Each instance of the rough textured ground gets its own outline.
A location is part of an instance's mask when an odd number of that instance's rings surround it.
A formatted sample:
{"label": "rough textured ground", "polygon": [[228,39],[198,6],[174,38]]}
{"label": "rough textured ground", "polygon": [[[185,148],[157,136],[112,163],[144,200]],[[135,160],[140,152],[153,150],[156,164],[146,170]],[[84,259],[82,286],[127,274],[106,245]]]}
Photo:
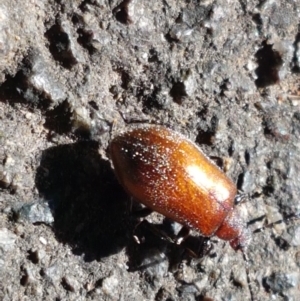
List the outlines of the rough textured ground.
{"label": "rough textured ground", "polygon": [[[300,215],[300,189],[299,185],[300,163],[300,84],[299,80],[300,62],[299,0],[220,0],[194,1],[172,0],[158,1],[136,0],[47,0],[17,1],[1,0],[0,8],[0,300],[215,300],[250,300],[246,266],[241,253],[237,253],[226,243],[213,238],[213,250],[203,258],[192,259],[185,254],[184,247],[169,243],[143,225],[136,230],[141,243],[137,244],[132,235],[138,220],[129,209],[129,199],[116,180],[106,151],[111,138],[131,123],[151,123],[165,125],[182,133],[200,145],[204,152],[216,161],[237,184],[239,189],[251,197],[239,207],[246,213],[251,231],[284,218],[282,223],[273,224],[255,235],[248,251],[248,277],[257,300],[300,300],[300,221],[291,217]],[[171,232],[174,226],[155,213],[146,218],[167,232]]]}

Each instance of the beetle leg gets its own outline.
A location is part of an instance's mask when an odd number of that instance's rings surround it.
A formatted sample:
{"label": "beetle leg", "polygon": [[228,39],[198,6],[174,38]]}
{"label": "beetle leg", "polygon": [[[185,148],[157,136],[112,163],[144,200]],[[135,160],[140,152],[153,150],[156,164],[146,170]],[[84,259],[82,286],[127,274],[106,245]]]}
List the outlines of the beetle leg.
{"label": "beetle leg", "polygon": [[143,218],[149,215],[154,211],[149,208],[145,207],[146,208],[142,208],[138,210],[132,211],[131,215],[135,218]]}
{"label": "beetle leg", "polygon": [[128,204],[129,209],[128,209],[132,217],[137,218],[141,218],[145,217],[149,215],[153,212],[153,210],[145,206],[141,207],[139,201],[135,200],[132,196],[130,199],[129,206]]}
{"label": "beetle leg", "polygon": [[180,245],[190,234],[190,229],[184,226],[180,229],[180,230],[176,236],[176,237],[175,241],[177,245]]}
{"label": "beetle leg", "polygon": [[241,191],[238,191],[238,194],[235,196],[234,203],[236,205],[246,202],[248,202],[250,198],[249,194],[245,193]]}
{"label": "beetle leg", "polygon": [[[150,223],[146,220],[142,220],[142,221],[138,223],[135,227],[134,231],[135,233],[138,227],[143,227],[148,230],[157,237],[158,237],[173,244],[175,243],[173,239],[165,232],[157,227],[157,226]],[[137,235],[134,234],[134,238],[140,245],[141,241],[138,239]]]}

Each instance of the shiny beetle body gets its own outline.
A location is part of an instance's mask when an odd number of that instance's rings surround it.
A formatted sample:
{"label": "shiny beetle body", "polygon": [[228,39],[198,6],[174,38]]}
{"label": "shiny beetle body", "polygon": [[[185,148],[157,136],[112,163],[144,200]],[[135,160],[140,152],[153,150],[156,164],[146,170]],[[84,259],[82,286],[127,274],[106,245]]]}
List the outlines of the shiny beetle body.
{"label": "shiny beetle body", "polygon": [[117,178],[127,192],[137,200],[153,210],[158,212],[171,219],[197,231],[204,236],[211,236],[215,235],[224,240],[230,241],[231,246],[236,250],[240,248],[245,248],[249,241],[249,234],[242,222],[234,206],[234,201],[237,191],[233,182],[213,163],[205,156],[198,146],[180,134],[161,126],[144,125],[142,126],[134,127],[114,138],[110,145],[110,153]]}

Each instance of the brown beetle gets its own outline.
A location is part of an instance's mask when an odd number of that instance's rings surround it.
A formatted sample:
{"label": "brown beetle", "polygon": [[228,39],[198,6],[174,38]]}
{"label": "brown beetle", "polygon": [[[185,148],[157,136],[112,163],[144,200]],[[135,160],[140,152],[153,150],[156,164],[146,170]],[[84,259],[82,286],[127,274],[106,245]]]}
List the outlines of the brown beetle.
{"label": "brown beetle", "polygon": [[134,127],[114,138],[110,145],[110,154],[118,180],[129,194],[148,207],[185,226],[199,231],[201,235],[209,237],[214,235],[229,242],[235,250],[245,249],[250,240],[250,234],[235,209],[234,202],[237,191],[233,182],[213,163],[205,156],[198,146],[180,134],[162,126],[144,125],[142,126]]}

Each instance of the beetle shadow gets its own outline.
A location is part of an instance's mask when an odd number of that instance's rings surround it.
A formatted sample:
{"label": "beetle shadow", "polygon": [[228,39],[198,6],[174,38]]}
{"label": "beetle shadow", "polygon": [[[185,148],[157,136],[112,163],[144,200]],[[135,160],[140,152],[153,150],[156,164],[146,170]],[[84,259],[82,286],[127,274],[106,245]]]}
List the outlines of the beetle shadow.
{"label": "beetle shadow", "polygon": [[109,162],[100,158],[97,142],[86,141],[67,145],[55,146],[43,151],[40,165],[37,170],[35,182],[40,195],[48,202],[54,216],[53,228],[57,238],[60,242],[70,244],[75,254],[80,255],[84,254],[84,260],[89,261],[96,260],[116,253],[126,246],[128,239],[133,231],[131,225],[127,208],[127,201],[128,197],[116,180]]}

